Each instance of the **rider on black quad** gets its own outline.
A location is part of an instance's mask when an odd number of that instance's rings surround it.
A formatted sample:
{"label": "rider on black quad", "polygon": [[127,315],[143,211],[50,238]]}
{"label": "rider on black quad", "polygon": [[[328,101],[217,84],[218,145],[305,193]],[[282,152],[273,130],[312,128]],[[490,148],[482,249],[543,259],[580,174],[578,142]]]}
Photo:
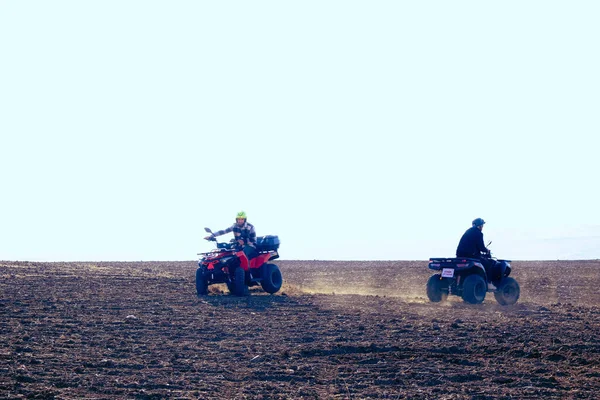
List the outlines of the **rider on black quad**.
{"label": "rider on black quad", "polygon": [[485,246],[482,231],[485,221],[481,218],[477,218],[472,221],[472,227],[466,230],[459,242],[456,252],[456,257],[464,257],[479,259],[490,277],[499,273],[501,277],[503,271],[495,271],[496,261],[490,257],[491,251]]}
{"label": "rider on black quad", "polygon": [[461,238],[456,251],[456,256],[461,257],[480,258],[481,253],[487,253],[490,251],[485,247],[482,230],[485,222],[482,218],[478,218],[472,221],[472,227],[465,232]]}
{"label": "rider on black quad", "polygon": [[485,299],[487,292],[493,292],[497,302],[501,305],[514,305],[519,298],[520,290],[518,282],[510,276],[512,269],[509,260],[492,258],[491,253],[484,244],[482,230],[485,223],[480,217],[472,221],[472,227],[463,234],[456,252],[457,258],[441,257],[434,257],[429,259],[428,268],[437,272],[429,278],[426,286],[427,294],[430,301],[436,303],[442,301],[449,295],[461,296],[465,302],[472,304],[481,304]]}

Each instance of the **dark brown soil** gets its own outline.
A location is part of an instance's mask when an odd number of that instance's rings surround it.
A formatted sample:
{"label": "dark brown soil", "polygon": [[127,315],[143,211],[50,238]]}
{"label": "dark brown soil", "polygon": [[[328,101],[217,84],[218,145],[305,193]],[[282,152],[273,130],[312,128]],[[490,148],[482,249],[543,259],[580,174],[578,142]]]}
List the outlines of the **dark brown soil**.
{"label": "dark brown soil", "polygon": [[89,263],[50,263],[0,262],[0,398],[13,399],[362,399],[451,399],[598,398],[600,387],[600,261],[513,262],[514,275],[521,285],[521,298],[515,306],[499,307],[490,293],[482,306],[467,305],[456,297],[438,305],[427,302],[424,287],[430,274],[424,261],[333,262],[323,261],[279,261],[285,282],[282,291],[272,296],[256,289],[247,297],[231,297],[224,286],[211,286],[211,295],[197,299],[194,286],[195,262]]}

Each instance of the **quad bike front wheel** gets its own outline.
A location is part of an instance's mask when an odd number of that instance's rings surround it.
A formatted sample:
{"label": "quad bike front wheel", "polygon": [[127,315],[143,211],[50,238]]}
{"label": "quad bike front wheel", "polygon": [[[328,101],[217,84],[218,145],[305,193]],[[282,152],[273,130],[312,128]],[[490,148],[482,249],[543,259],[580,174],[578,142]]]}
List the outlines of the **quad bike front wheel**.
{"label": "quad bike front wheel", "polygon": [[265,264],[263,267],[261,286],[266,292],[271,294],[275,293],[281,289],[282,283],[282,275],[278,266],[274,264]]}
{"label": "quad bike front wheel", "polygon": [[199,296],[203,296],[208,294],[208,283],[205,272],[205,268],[199,267],[196,272],[196,287],[197,295]]}
{"label": "quad bike front wheel", "polygon": [[484,301],[487,291],[487,286],[485,280],[480,275],[475,274],[467,276],[463,284],[463,292],[462,297],[465,302],[472,304],[480,304]]}
{"label": "quad bike front wheel", "polygon": [[514,278],[510,277],[505,277],[499,284],[494,294],[496,301],[501,305],[511,305],[515,304],[518,300],[520,295],[520,287],[518,283]]}
{"label": "quad bike front wheel", "polygon": [[446,299],[448,294],[448,287],[447,283],[442,280],[440,274],[434,274],[428,279],[426,289],[428,299],[432,302],[440,302]]}
{"label": "quad bike front wheel", "polygon": [[234,292],[234,282],[232,281],[227,281],[226,284],[229,291],[229,292],[233,294]]}
{"label": "quad bike front wheel", "polygon": [[246,292],[247,287],[246,282],[245,272],[243,268],[237,267],[234,272],[233,289],[233,294],[237,296],[243,296]]}

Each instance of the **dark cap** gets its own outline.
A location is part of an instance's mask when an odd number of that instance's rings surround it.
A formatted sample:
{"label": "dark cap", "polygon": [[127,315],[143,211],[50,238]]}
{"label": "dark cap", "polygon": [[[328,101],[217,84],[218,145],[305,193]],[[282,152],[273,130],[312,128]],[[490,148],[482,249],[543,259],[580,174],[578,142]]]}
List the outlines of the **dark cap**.
{"label": "dark cap", "polygon": [[476,218],[476,219],[472,221],[472,225],[475,226],[481,226],[485,224],[485,221],[481,218]]}

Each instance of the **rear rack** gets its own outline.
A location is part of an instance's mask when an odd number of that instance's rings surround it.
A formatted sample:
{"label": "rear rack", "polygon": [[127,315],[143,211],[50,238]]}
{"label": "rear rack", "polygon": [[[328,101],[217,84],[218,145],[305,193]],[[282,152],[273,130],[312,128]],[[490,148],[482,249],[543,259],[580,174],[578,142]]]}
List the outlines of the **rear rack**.
{"label": "rear rack", "polygon": [[462,257],[460,258],[430,258],[429,263],[429,268],[435,270],[441,270],[445,268],[453,268],[458,269],[469,268],[476,264],[481,265],[481,261],[477,259],[471,258]]}
{"label": "rear rack", "polygon": [[458,257],[452,258],[445,257],[443,258],[430,258],[429,260],[430,262],[451,263],[464,262],[468,262],[473,261],[477,262],[480,260],[473,258],[462,257]]}

